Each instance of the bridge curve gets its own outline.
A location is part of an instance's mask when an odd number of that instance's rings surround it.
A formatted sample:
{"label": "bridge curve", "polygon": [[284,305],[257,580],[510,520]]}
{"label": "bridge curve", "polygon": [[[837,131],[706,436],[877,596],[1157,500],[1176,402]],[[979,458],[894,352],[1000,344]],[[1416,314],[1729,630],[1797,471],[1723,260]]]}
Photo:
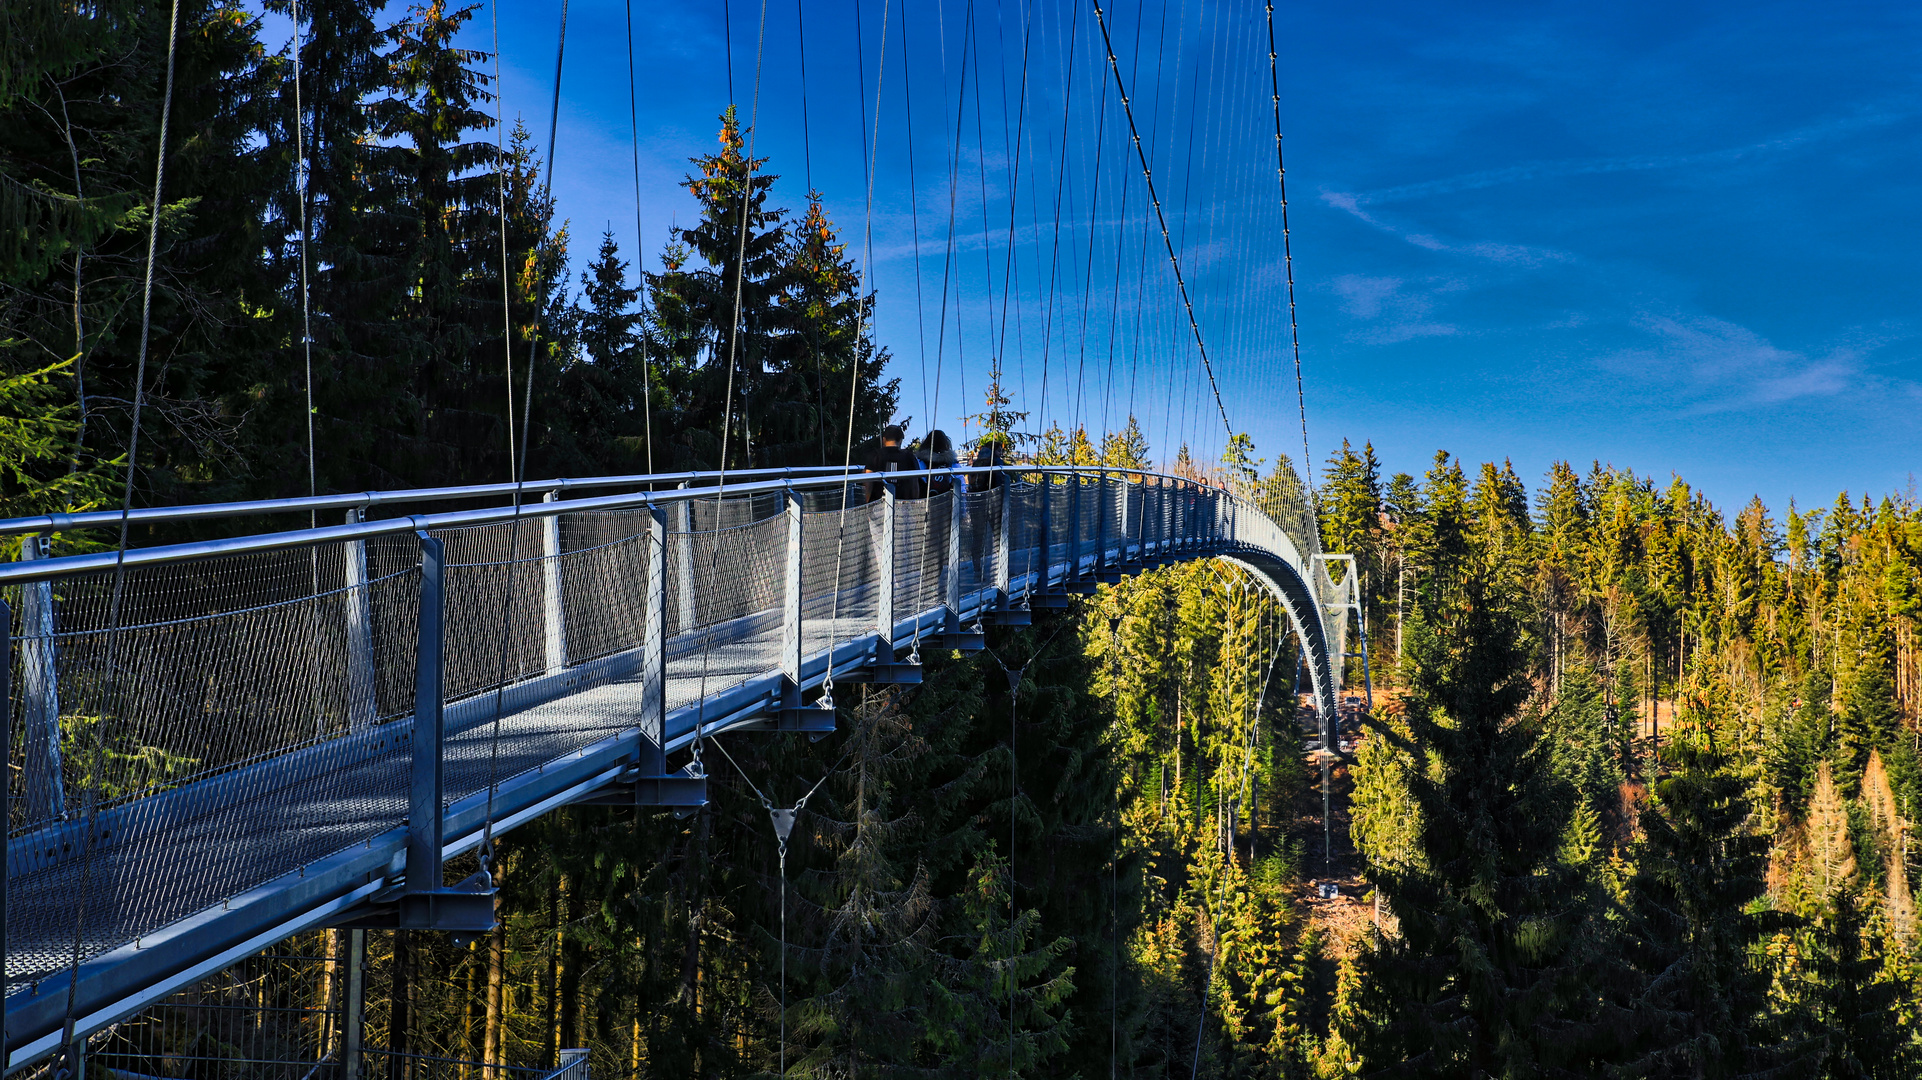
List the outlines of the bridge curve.
{"label": "bridge curve", "polygon": [[[889,483],[808,469],[525,484],[545,501],[361,521],[368,508],[497,499],[514,491],[502,485],[133,512],[137,524],[325,510],[347,514],[341,525],[51,559],[31,536],[22,562],[0,565],[7,606],[6,677],[9,829],[4,884],[6,1070],[43,1060],[64,1038],[96,1031],[272,943],[316,926],[405,926],[474,932],[493,917],[484,882],[445,883],[443,860],[570,802],[692,808],[704,800],[700,740],[735,730],[833,731],[834,712],[807,697],[842,682],[918,682],[918,646],[978,648],[983,624],[1023,624],[1033,609],[1163,563],[1218,557],[1242,567],[1283,605],[1303,646],[1325,732],[1338,698],[1348,614],[1310,535],[1296,538],[1244,496],[1184,478],[1131,470],[1013,467],[935,471],[935,495],[902,499]],[[0,521],[0,534],[118,524],[118,513]],[[641,489],[560,500],[562,492]]]}

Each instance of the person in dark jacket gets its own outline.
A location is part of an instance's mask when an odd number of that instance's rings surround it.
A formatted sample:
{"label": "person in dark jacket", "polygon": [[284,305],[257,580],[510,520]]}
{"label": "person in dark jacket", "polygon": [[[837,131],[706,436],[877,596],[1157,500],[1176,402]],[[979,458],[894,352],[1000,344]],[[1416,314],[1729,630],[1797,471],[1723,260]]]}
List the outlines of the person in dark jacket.
{"label": "person in dark jacket", "polygon": [[931,472],[928,488],[930,496],[940,495],[954,488],[953,475],[939,472],[958,464],[958,458],[950,438],[943,430],[935,429],[929,433],[916,455]]}
{"label": "person in dark jacket", "polygon": [[[922,464],[915,454],[903,446],[904,433],[901,426],[890,424],[882,432],[881,443],[869,460],[868,471],[872,473],[901,473],[922,471]],[[915,477],[898,479],[895,484],[896,499],[921,499],[927,495],[925,479]],[[864,482],[865,500],[872,502],[881,498],[883,484],[876,481]]]}
{"label": "person in dark jacket", "polygon": [[[981,442],[978,446],[971,464],[975,467],[1001,466],[1007,464],[1001,440]],[[968,481],[970,493],[995,489],[1005,482],[1004,474],[997,473],[971,475]]]}
{"label": "person in dark jacket", "polygon": [[[1003,509],[1000,498],[968,499],[967,511],[970,551],[976,583],[988,584],[993,570],[988,562]],[[1000,440],[980,442],[971,463],[975,467],[992,467],[1007,464],[1003,444]],[[993,491],[1006,483],[1005,475],[999,472],[972,474],[967,479],[969,495]]]}

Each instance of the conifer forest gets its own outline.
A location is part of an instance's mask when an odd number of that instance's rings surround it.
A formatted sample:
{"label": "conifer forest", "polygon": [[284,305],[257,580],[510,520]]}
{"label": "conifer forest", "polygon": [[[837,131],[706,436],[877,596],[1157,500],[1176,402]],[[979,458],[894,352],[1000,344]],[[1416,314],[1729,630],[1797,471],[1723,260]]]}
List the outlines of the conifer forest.
{"label": "conifer forest", "polygon": [[[1213,561],[1160,567],[988,636],[982,653],[925,651],[921,686],[848,688],[834,735],[721,736],[704,748],[710,803],[688,816],[573,805],[501,838],[499,929],[482,938],[371,930],[365,1077],[465,1080],[552,1067],[560,1050],[583,1047],[602,1078],[871,1077],[1922,1077],[1922,970],[1910,832],[1922,809],[1922,505],[1914,492],[1841,492],[1830,505],[1715,505],[1662,463],[1561,462],[1537,478],[1499,461],[1380,462],[1366,432],[1304,469],[1276,446],[1154,446],[1137,422],[1031,431],[997,379],[977,421],[1025,462],[1175,471],[1241,490],[1355,562],[1368,643],[1348,664],[1339,746],[1322,748],[1302,659],[1285,611],[1238,569]],[[548,197],[538,136],[516,125],[496,145],[487,57],[453,44],[471,6],[308,0],[306,189],[294,186],[295,131],[279,97],[292,58],[264,42],[254,9],[221,0],[181,0],[164,198],[153,206],[153,161],[170,26],[160,4],[3,0],[0,20],[0,516],[302,495],[485,482],[538,477],[830,464],[874,444],[901,396],[847,234],[816,197],[784,209],[772,192],[782,162],[752,157],[737,113],[717,108],[711,150],[687,164],[678,229],[641,274],[623,235],[575,233]],[[122,1027],[119,1062],[97,1080],[250,1078],[264,1043],[152,1018]],[[340,930],[285,941],[248,979],[316,980],[317,1019],[255,1024],[324,1054]],[[808,800],[782,851],[767,810]],[[111,535],[56,535],[55,553],[112,548]],[[721,442],[724,409],[744,438]]]}

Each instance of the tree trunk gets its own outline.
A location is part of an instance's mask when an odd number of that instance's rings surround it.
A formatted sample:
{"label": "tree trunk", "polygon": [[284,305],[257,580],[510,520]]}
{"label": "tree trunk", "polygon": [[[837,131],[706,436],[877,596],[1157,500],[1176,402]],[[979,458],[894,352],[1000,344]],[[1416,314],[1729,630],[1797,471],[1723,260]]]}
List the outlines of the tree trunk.
{"label": "tree trunk", "polygon": [[500,921],[490,936],[488,951],[488,967],[482,1061],[490,1067],[489,1080],[498,1075],[498,1067],[503,1064],[502,1025],[506,931],[505,922]]}
{"label": "tree trunk", "polygon": [[341,937],[337,929],[328,929],[325,935],[324,949],[326,958],[323,966],[316,1036],[316,1060],[325,1061],[337,1051],[334,1044],[341,1028],[335,1020],[336,997],[335,984],[338,975]]}
{"label": "tree trunk", "polygon": [[388,1042],[390,1080],[408,1080],[410,1073],[408,1067],[410,1008],[412,965],[410,931],[396,929],[393,933],[393,968]]}
{"label": "tree trunk", "polygon": [[563,908],[561,922],[556,941],[556,951],[559,958],[557,991],[558,1005],[558,1018],[556,1040],[558,1048],[572,1048],[581,1045],[579,1040],[580,956],[580,944],[574,936],[567,933],[571,895],[571,880],[563,875],[560,884],[560,894]]}
{"label": "tree trunk", "polygon": [[541,1068],[553,1068],[558,1056],[557,1033],[558,1021],[558,991],[560,976],[560,930],[562,915],[564,877],[555,876],[549,892],[549,918],[547,938],[547,967],[543,983],[544,1008],[543,1021],[543,1054],[540,1064]]}

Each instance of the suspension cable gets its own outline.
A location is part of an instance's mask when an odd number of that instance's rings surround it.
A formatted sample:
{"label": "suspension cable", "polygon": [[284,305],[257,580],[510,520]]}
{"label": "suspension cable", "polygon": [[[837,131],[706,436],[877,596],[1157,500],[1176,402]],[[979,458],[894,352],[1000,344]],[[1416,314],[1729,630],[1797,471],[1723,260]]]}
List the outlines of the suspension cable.
{"label": "suspension cable", "polygon": [[1274,31],[1274,8],[1272,0],[1268,0],[1266,7],[1267,29],[1277,164],[1277,173],[1281,210],[1285,276],[1288,301],[1291,341],[1303,447],[1302,474],[1313,507],[1318,512],[1316,488],[1312,481],[1312,466],[1305,413],[1305,401],[1297,320],[1295,287],[1292,269],[1292,257],[1283,155],[1283,140],[1279,103],[1277,52]]}
{"label": "suspension cable", "polygon": [[[510,474],[514,482],[509,548],[501,606],[501,626],[489,747],[489,779],[479,852],[482,873],[488,883],[492,882],[494,809],[498,786],[498,758],[504,710],[516,569],[520,563],[519,551],[532,393],[542,317],[545,282],[542,266],[549,245],[545,221],[534,249],[534,305],[518,461],[510,456]],[[558,40],[545,176],[541,194],[552,206],[551,187],[569,3],[563,0]],[[499,224],[505,253],[507,224],[503,194]],[[510,448],[512,423],[511,340],[508,346],[510,360],[508,392],[510,411]],[[495,83],[497,115],[500,108],[500,85]],[[506,265],[503,261],[503,286],[505,298]],[[499,56],[497,43],[495,61],[498,70]]]}
{"label": "suspension cable", "polygon": [[[873,175],[877,166],[881,94],[885,79],[886,31],[892,0],[884,0],[875,97],[874,125],[871,140],[868,133],[864,80],[861,104],[865,154],[863,164],[865,185],[864,252],[856,300],[856,330],[851,353],[848,420],[845,431],[842,493],[838,527],[833,599],[830,611],[830,640],[821,707],[833,708],[834,639],[838,634],[839,606],[842,592],[848,501],[851,483],[851,453],[857,404],[863,342],[870,308],[868,286],[872,263],[872,227]],[[864,71],[865,58],[857,52],[857,68]],[[859,28],[857,3],[857,37]]]}
{"label": "suspension cable", "polygon": [[[631,0],[624,0],[629,85],[631,139],[635,200],[636,246],[634,260],[637,286],[644,294],[646,279],[644,265],[645,252],[642,220],[641,181],[638,140],[638,117]],[[651,327],[644,305],[641,315],[641,345],[645,454],[646,468],[649,474],[654,473],[651,418]]]}
{"label": "suspension cable", "polygon": [[[173,0],[168,28],[167,57],[145,266],[143,274],[141,324],[127,460],[111,599],[109,644],[105,670],[111,675],[118,663],[126,574],[125,559],[128,546],[130,520],[151,328],[151,305],[158,234],[162,212],[167,145],[175,80],[180,0]],[[83,854],[62,1033],[63,1073],[67,1080],[77,1080],[78,1072],[74,1042],[75,1012],[88,905],[87,896],[94,864],[106,740],[106,713],[96,725]]]}
{"label": "suspension cable", "polygon": [[[296,156],[295,173],[299,228],[299,267],[305,382],[305,420],[310,498],[317,494],[317,477],[314,414],[312,348],[310,305],[307,204],[308,182],[304,143],[304,114],[301,83],[301,39],[299,0],[292,0],[291,18],[293,38],[292,49]],[[317,526],[317,511],[310,509],[310,528]]]}

